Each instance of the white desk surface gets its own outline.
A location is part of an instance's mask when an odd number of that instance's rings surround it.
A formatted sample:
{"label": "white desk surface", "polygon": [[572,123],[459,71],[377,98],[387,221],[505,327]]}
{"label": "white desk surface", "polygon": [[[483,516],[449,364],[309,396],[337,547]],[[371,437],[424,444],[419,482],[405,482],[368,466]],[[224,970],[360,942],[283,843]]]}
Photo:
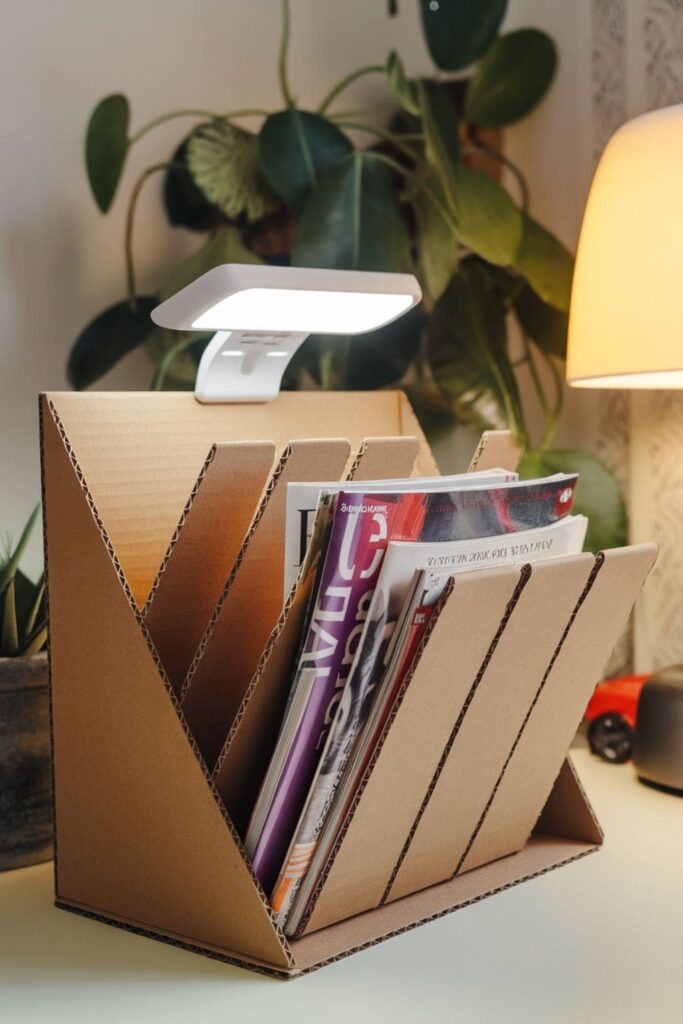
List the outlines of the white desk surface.
{"label": "white desk surface", "polygon": [[666,1024],[683,1022],[683,798],[652,790],[637,782],[631,766],[608,766],[579,749],[574,759],[608,837],[602,851],[292,982],[278,982],[54,909],[51,864],[0,874],[0,1020],[5,1024],[32,1022],[209,1022],[314,1022],[431,1022],[557,1024],[581,1022]]}

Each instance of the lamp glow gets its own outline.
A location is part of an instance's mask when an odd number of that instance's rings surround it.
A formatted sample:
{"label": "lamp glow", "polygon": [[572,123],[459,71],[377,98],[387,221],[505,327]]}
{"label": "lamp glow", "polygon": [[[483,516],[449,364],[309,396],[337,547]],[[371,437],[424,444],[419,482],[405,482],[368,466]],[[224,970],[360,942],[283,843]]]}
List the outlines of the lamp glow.
{"label": "lamp glow", "polygon": [[[222,265],[211,270],[154,309],[151,317],[158,325],[176,330],[218,331],[203,353],[197,376],[196,397],[204,402],[263,401],[276,397],[288,361],[309,334],[355,335],[382,327],[401,316],[421,300],[420,286],[412,275],[387,273],[239,265]],[[218,357],[244,355],[239,362]]]}
{"label": "lamp glow", "polygon": [[570,385],[586,388],[683,388],[683,319],[681,308],[683,278],[683,104],[643,115],[622,126],[608,143],[595,174],[584,217],[577,254],[571,301],[566,375]]}
{"label": "lamp glow", "polygon": [[308,333],[329,333],[332,323],[336,334],[355,334],[375,329],[396,318],[412,304],[412,296],[374,293],[251,288],[226,297],[193,321],[193,330],[217,330],[229,323],[234,329],[264,331],[304,331]]}

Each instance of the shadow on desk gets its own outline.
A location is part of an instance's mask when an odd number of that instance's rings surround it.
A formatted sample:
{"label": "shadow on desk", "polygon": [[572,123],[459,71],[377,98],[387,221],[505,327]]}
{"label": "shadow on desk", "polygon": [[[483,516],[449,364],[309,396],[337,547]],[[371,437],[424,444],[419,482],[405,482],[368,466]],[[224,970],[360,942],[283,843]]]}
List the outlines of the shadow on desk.
{"label": "shadow on desk", "polygon": [[[0,873],[0,962],[17,986],[23,981],[34,987],[37,981],[86,982],[94,976],[124,981],[163,981],[182,973],[184,982],[192,986],[193,979],[204,985],[213,977],[218,982],[254,984],[254,978],[243,970],[196,955],[67,913],[54,907],[52,863]],[[263,984],[277,984],[272,979],[262,978]]]}

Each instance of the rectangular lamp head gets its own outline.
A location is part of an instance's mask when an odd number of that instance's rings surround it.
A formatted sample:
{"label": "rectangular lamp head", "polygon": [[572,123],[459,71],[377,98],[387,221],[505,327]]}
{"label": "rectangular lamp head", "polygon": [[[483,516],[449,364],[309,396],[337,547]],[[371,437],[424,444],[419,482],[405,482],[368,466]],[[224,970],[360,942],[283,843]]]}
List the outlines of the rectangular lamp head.
{"label": "rectangular lamp head", "polygon": [[265,401],[276,397],[289,360],[309,334],[353,335],[375,330],[400,317],[421,300],[421,290],[415,277],[409,274],[229,264],[213,268],[151,311],[152,320],[161,327],[183,331],[217,331],[205,350],[198,371],[195,395],[202,402]]}

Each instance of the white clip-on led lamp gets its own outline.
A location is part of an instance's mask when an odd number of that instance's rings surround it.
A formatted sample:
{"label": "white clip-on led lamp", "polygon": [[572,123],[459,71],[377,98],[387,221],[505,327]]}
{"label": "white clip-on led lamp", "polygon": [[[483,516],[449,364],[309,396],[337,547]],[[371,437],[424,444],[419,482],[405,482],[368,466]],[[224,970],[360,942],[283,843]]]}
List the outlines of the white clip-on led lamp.
{"label": "white clip-on led lamp", "polygon": [[277,396],[286,367],[303,341],[312,333],[351,335],[372,331],[400,317],[421,300],[420,286],[413,275],[389,273],[228,264],[213,268],[153,310],[151,319],[160,326],[172,329],[217,332],[204,351],[198,371],[194,396],[203,403],[266,402]]}

